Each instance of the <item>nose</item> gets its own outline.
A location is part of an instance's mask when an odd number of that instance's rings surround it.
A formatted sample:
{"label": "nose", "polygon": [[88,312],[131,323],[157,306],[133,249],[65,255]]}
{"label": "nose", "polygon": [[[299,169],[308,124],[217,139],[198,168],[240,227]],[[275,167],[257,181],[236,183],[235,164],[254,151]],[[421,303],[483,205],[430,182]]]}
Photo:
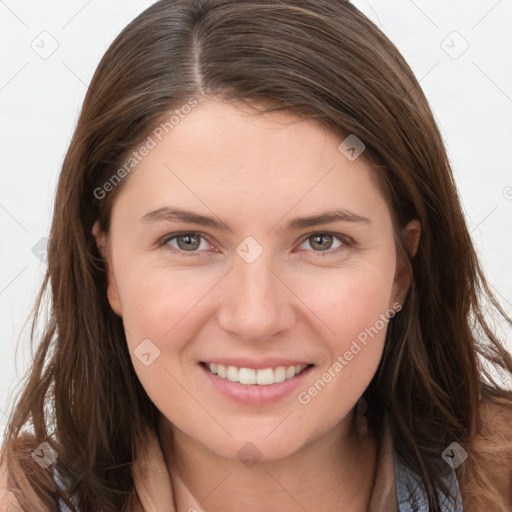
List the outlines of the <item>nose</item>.
{"label": "nose", "polygon": [[294,295],[283,278],[279,276],[277,269],[273,268],[269,256],[265,252],[251,263],[235,255],[233,267],[224,280],[220,306],[218,313],[218,320],[220,327],[241,341],[263,342],[281,335],[292,327],[295,321],[294,302]]}

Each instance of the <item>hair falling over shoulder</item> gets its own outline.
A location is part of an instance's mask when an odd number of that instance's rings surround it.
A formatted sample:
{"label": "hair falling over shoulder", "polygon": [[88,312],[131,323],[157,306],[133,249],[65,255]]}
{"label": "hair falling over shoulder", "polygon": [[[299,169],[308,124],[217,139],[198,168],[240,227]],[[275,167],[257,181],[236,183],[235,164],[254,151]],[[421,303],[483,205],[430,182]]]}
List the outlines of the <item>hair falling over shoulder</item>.
{"label": "hair falling over shoulder", "polygon": [[[60,498],[72,511],[132,511],[134,484],[131,469],[136,456],[136,441],[145,427],[155,428],[159,414],[138,381],[128,353],[122,321],[108,305],[105,267],[90,230],[97,219],[104,232],[108,232],[111,208],[123,181],[104,197],[96,192],[122,167],[131,153],[168,114],[191,99],[210,97],[261,105],[261,112],[284,111],[315,119],[341,138],[355,133],[366,145],[365,159],[375,172],[392,212],[398,256],[406,262],[412,285],[401,312],[389,323],[384,353],[376,375],[364,394],[368,407],[369,428],[378,438],[388,417],[393,429],[397,450],[423,480],[432,512],[440,511],[436,490],[447,467],[440,454],[454,440],[470,454],[457,471],[466,510],[506,512],[508,508],[505,468],[509,468],[509,487],[512,450],[512,393],[492,376],[497,372],[511,379],[512,358],[486,319],[489,310],[512,327],[512,322],[496,299],[482,271],[467,226],[442,138],[424,93],[402,55],[382,32],[348,1],[331,0],[160,0],[131,22],[112,43],[99,64],[86,95],[81,113],[60,173],[51,228],[47,272],[35,305],[32,335],[45,307],[49,309],[30,372],[14,408],[5,435],[2,456],[9,480],[8,487],[25,510],[55,510]],[[410,260],[401,237],[401,229],[413,218],[421,222],[421,240],[416,256]],[[30,455],[45,441],[56,454],[54,463],[43,471]],[[56,473],[62,485],[55,485]]]}

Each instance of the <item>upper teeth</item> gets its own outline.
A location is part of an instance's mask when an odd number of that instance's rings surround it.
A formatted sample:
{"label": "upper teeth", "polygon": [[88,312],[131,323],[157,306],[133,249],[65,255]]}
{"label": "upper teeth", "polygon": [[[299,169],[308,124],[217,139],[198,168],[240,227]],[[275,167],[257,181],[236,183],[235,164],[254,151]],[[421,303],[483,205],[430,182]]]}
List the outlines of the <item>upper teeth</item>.
{"label": "upper teeth", "polygon": [[261,385],[269,385],[293,378],[297,374],[301,373],[308,365],[296,365],[287,367],[281,366],[274,368],[266,368],[257,370],[244,367],[240,368],[233,366],[225,366],[220,364],[208,363],[206,365],[210,372],[230,381],[250,385],[256,384]]}

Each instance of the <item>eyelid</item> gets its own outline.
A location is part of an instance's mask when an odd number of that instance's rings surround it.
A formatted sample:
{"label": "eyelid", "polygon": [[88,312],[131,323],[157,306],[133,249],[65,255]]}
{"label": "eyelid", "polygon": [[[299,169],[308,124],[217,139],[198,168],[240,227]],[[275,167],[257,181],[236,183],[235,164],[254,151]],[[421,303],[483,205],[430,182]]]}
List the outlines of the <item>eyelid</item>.
{"label": "eyelid", "polygon": [[[315,235],[328,235],[337,239],[344,245],[337,248],[324,251],[318,251],[310,250],[308,251],[320,255],[327,255],[336,254],[341,251],[354,245],[355,243],[352,238],[344,234],[325,230],[316,230],[318,231],[313,231],[302,236],[299,240],[298,245],[300,245]],[[171,240],[180,236],[187,235],[193,235],[201,237],[204,240],[211,245],[213,245],[209,240],[209,236],[199,231],[181,231],[168,234],[161,238],[158,243],[158,247],[164,246]],[[203,251],[185,251],[173,248],[169,248],[173,252],[177,252],[186,256],[196,256],[201,255]]]}

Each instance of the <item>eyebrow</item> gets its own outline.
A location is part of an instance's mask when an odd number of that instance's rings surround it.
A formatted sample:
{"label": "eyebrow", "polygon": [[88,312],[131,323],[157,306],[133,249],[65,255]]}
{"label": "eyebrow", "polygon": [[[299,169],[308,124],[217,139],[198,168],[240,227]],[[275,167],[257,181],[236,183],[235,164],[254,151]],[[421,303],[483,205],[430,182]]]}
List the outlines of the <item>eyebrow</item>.
{"label": "eyebrow", "polygon": [[[144,215],[140,220],[144,223],[169,222],[177,223],[178,222],[195,224],[223,231],[234,231],[230,225],[219,219],[212,217],[203,215],[186,209],[166,207],[161,207]],[[328,223],[339,222],[345,222],[367,224],[372,224],[371,220],[365,217],[345,209],[335,209],[311,216],[305,217],[298,217],[288,222],[284,230],[291,231]]]}

